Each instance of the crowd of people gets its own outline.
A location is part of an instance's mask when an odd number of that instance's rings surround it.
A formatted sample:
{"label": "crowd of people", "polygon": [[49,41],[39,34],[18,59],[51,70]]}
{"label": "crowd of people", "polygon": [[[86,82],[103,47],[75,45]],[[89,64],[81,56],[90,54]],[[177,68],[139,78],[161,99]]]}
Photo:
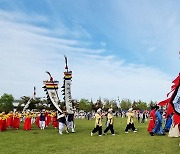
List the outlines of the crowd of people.
{"label": "crowd of people", "polygon": [[[106,127],[103,134],[106,135],[108,134],[106,133],[110,130],[112,135],[115,135],[114,128],[114,119],[113,112],[111,111],[114,111],[110,108],[107,113],[103,113],[101,109],[100,107],[97,111],[97,113],[95,115],[95,128],[91,131],[91,135],[92,137],[94,133],[98,132],[98,135],[101,136],[102,136],[102,120],[104,116],[106,119]],[[131,130],[136,133],[137,131],[137,130],[134,125],[133,119],[135,116],[135,111],[133,111],[133,108],[130,108],[126,114],[127,120],[127,125],[125,129],[125,133],[129,133],[130,129]]]}
{"label": "crowd of people", "polygon": [[32,124],[35,123],[37,127],[38,128],[43,130],[50,125],[52,125],[55,129],[59,128],[59,132],[61,135],[65,125],[66,127],[66,132],[69,133],[69,129],[72,129],[73,134],[75,132],[74,125],[74,115],[72,114],[67,114],[65,111],[63,114],[59,115],[57,112],[53,111],[46,111],[44,110],[40,112],[32,112],[28,111],[23,113],[17,112],[12,112],[12,111],[7,114],[5,114],[5,112],[0,113],[0,132],[5,131],[9,128],[12,128],[16,130],[20,129],[20,123],[23,122],[23,129],[27,131],[32,129]]}
{"label": "crowd of people", "polygon": [[[169,136],[172,137],[178,137],[179,135],[180,129],[180,125],[178,125],[176,129],[173,127],[173,116],[172,114],[167,116],[165,121],[165,125],[164,129],[162,125],[163,123],[165,118],[163,117],[163,113],[161,109],[159,109],[159,106],[153,106],[151,111],[150,112],[145,110],[146,111],[141,112],[137,110],[133,110],[133,108],[131,108],[126,112],[122,114],[113,113],[113,109],[109,108],[107,112],[103,112],[101,108],[98,109],[96,113],[91,113],[91,118],[90,117],[89,119],[87,115],[88,120],[95,117],[95,126],[93,130],[91,131],[91,135],[92,137],[94,133],[98,132],[99,137],[100,135],[101,137],[103,133],[105,136],[110,129],[111,134],[115,136],[114,125],[114,116],[119,117],[117,116],[121,116],[122,118],[126,117],[127,119],[127,124],[125,128],[125,133],[129,133],[130,129],[131,130],[136,133],[137,131],[134,124],[133,119],[133,118],[137,118],[138,123],[145,123],[149,117],[149,122],[147,130],[151,136],[158,135],[165,135],[165,132],[169,132]],[[54,128],[59,130],[59,134],[63,134],[64,129],[68,134],[70,129],[73,134],[75,130],[74,118],[78,118],[77,113],[72,114],[68,114],[65,112],[58,114],[58,112],[52,111],[43,110],[40,112],[31,112],[29,111],[21,113],[19,112],[12,112],[12,111],[7,114],[5,114],[5,112],[0,113],[0,132],[5,131],[9,128],[12,128],[16,130],[20,129],[20,124],[22,121],[23,125],[23,129],[26,130],[31,130],[32,128],[32,124],[35,123],[37,127],[38,128],[42,130],[43,130],[51,124]],[[102,119],[105,118],[106,120],[105,127],[106,127],[103,132],[102,130],[102,125],[103,127]]]}
{"label": "crowd of people", "polygon": [[[158,107],[160,106],[153,106],[151,111],[150,114],[150,118],[148,126],[148,129],[147,129],[150,135],[153,136],[156,134],[157,135],[167,135],[164,133],[169,132],[169,137],[179,137],[180,135],[180,124],[178,124],[174,125],[173,122],[173,114],[170,114],[166,116],[163,119],[163,111]],[[163,121],[165,121],[165,125],[163,129],[162,123],[163,125]]]}

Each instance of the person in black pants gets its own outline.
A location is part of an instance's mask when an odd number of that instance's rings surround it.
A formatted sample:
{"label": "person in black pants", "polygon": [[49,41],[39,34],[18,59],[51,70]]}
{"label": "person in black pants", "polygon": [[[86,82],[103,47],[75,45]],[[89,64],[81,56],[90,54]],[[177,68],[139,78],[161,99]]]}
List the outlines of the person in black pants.
{"label": "person in black pants", "polygon": [[113,123],[114,123],[113,116],[112,109],[110,109],[108,110],[107,121],[107,127],[104,131],[105,136],[109,129],[110,129],[112,135],[116,135],[114,134]]}
{"label": "person in black pants", "polygon": [[137,130],[134,125],[133,120],[134,115],[133,108],[131,108],[128,110],[127,117],[128,117],[127,121],[127,125],[125,131],[125,133],[128,133],[128,130],[132,129],[132,131],[136,133],[137,131]]}
{"label": "person in black pants", "polygon": [[100,107],[97,111],[97,114],[95,116],[96,119],[95,124],[95,128],[92,130],[91,135],[92,136],[94,136],[92,135],[98,131],[99,136],[102,136],[102,116]]}

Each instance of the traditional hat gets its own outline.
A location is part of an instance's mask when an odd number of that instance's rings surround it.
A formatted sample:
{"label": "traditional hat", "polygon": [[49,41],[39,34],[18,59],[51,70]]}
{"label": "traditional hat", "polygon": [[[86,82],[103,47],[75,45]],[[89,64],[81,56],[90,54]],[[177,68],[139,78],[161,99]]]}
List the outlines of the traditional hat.
{"label": "traditional hat", "polygon": [[111,108],[109,108],[108,111],[109,112],[113,111],[113,109]]}
{"label": "traditional hat", "polygon": [[133,108],[129,108],[128,112],[129,110],[129,112],[133,110]]}
{"label": "traditional hat", "polygon": [[101,112],[101,108],[100,107],[97,111],[98,113]]}

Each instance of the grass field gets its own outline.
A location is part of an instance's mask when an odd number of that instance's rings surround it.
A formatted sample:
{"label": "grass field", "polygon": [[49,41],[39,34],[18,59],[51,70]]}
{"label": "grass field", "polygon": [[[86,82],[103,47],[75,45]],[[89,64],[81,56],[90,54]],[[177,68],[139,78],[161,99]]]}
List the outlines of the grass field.
{"label": "grass field", "polygon": [[124,129],[126,125],[126,119],[115,118],[115,130],[116,136],[113,136],[109,133],[108,135],[100,137],[95,134],[91,138],[90,133],[94,126],[94,120],[76,120],[76,133],[72,134],[73,133],[67,134],[59,135],[57,130],[54,130],[51,126],[44,130],[39,130],[33,124],[33,129],[30,131],[26,131],[22,130],[15,130],[9,129],[8,131],[0,133],[0,154],[60,154],[67,153],[65,154],[73,153],[71,154],[92,153],[100,153],[107,154],[105,153],[137,154],[145,153],[158,154],[179,154],[180,152],[179,141],[180,143],[180,138],[168,138],[166,134],[166,136],[150,136],[146,131],[147,123],[143,124],[138,124],[135,120],[135,125],[138,130],[138,133],[131,132],[128,134],[124,134]]}

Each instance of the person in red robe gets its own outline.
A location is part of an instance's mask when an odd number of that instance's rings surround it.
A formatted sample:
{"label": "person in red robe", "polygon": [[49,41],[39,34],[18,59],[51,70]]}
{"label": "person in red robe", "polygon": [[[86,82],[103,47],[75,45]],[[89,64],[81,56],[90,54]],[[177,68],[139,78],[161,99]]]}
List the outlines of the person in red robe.
{"label": "person in red robe", "polygon": [[57,114],[54,112],[52,115],[52,124],[55,129],[58,127],[58,123]]}
{"label": "person in red robe", "polygon": [[36,119],[35,123],[38,128],[40,128],[39,122],[40,120],[40,114],[38,112],[36,115]]}
{"label": "person in red robe", "polygon": [[7,117],[4,112],[0,114],[0,132],[5,131],[7,127],[6,126],[6,119]]}
{"label": "person in red robe", "polygon": [[14,115],[13,126],[13,128],[18,130],[20,126],[20,115],[17,111]]}
{"label": "person in red robe", "polygon": [[46,122],[44,123],[46,123],[46,127],[48,127],[48,126],[51,122],[51,116],[50,112],[47,112],[47,114],[45,114],[46,118]]}
{"label": "person in red robe", "polygon": [[153,128],[154,130],[156,118],[155,115],[156,109],[155,111],[155,106],[152,106],[150,114],[150,118],[147,130],[149,133],[152,132]]}
{"label": "person in red robe", "polygon": [[9,112],[7,116],[8,116],[6,124],[7,127],[12,127],[13,125],[13,112],[11,112],[13,111]]}
{"label": "person in red robe", "polygon": [[26,118],[25,116],[24,126],[24,130],[31,130],[31,117],[30,113],[27,113]]}
{"label": "person in red robe", "polygon": [[4,115],[0,114],[0,132],[4,130],[2,130],[3,124],[3,116]]}

